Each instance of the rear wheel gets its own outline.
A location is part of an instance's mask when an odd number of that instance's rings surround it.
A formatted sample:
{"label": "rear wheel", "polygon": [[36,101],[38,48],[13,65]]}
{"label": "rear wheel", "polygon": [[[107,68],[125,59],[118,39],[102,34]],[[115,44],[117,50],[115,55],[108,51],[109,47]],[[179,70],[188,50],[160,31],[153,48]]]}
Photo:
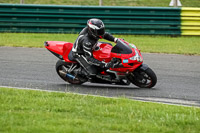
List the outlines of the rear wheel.
{"label": "rear wheel", "polygon": [[155,86],[157,82],[157,78],[155,74],[151,68],[147,68],[146,70],[139,69],[138,71],[134,71],[133,73],[128,76],[129,81],[133,83],[135,85],[141,88],[151,88]]}
{"label": "rear wheel", "polygon": [[[72,63],[70,63],[60,60],[58,60],[56,64],[56,71],[57,73],[63,80],[72,84],[77,84],[81,85],[80,84],[84,83],[81,79],[72,72],[70,73],[68,73],[68,71],[72,65]],[[66,75],[68,74],[69,76]]]}

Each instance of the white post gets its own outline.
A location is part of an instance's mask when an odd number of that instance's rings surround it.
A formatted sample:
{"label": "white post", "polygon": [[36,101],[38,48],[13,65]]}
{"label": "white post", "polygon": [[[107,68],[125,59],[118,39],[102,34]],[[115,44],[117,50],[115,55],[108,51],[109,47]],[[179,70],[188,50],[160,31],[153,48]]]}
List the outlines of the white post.
{"label": "white post", "polygon": [[102,6],[103,4],[103,0],[99,0],[99,6]]}
{"label": "white post", "polygon": [[178,5],[178,1],[176,0],[174,0],[174,7],[177,7]]}
{"label": "white post", "polygon": [[178,7],[179,5],[179,7],[183,5],[181,4],[180,0],[171,0],[169,6]]}
{"label": "white post", "polygon": [[20,0],[20,4],[24,4],[24,0]]}

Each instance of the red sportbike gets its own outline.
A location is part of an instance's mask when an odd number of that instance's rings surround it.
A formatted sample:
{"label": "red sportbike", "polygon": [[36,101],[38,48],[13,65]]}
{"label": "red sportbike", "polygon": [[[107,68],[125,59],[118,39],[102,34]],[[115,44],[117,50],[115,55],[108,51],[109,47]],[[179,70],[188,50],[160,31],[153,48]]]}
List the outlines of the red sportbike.
{"label": "red sportbike", "polygon": [[105,42],[99,42],[96,46],[93,51],[93,55],[96,59],[101,61],[108,62],[112,61],[114,65],[114,68],[106,69],[97,68],[99,73],[94,78],[89,78],[83,74],[77,74],[77,71],[82,71],[81,66],[74,60],[69,58],[70,56],[73,43],[57,41],[49,41],[45,42],[45,47],[52,53],[59,58],[56,64],[56,70],[59,76],[64,80],[72,84],[81,84],[85,82],[99,83],[108,84],[125,85],[129,85],[132,83],[137,86],[143,88],[149,88],[154,87],[157,82],[157,78],[154,72],[145,64],[143,64],[143,58],[140,52],[135,45],[127,42],[120,38],[115,46],[113,46],[109,43]]}

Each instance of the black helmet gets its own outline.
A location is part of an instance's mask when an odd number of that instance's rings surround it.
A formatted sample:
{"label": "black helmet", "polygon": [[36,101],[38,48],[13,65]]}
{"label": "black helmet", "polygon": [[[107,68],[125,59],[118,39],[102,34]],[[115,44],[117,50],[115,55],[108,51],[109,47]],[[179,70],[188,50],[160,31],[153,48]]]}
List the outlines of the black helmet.
{"label": "black helmet", "polygon": [[102,37],[105,33],[105,27],[103,22],[99,19],[90,19],[90,21],[89,19],[87,23],[88,29],[88,31],[89,35],[90,35],[95,38],[97,39],[102,38]]}

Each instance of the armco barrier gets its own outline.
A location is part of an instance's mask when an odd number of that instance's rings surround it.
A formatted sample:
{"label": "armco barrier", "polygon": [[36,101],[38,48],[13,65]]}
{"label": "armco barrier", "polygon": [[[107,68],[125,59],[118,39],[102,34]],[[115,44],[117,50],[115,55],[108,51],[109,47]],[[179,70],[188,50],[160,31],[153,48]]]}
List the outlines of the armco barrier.
{"label": "armco barrier", "polygon": [[200,35],[200,8],[182,8],[181,13],[181,29],[182,33],[180,34],[185,35]]}
{"label": "armco barrier", "polygon": [[181,8],[170,8],[148,7],[109,7],[101,6],[103,7],[95,6],[66,6],[44,5],[32,5],[6,4],[0,4],[0,32],[20,32],[55,33],[78,33],[86,24],[88,19],[93,18],[97,18],[102,19],[106,27],[106,31],[117,34],[134,34],[169,35],[181,35],[181,22],[180,18]]}

